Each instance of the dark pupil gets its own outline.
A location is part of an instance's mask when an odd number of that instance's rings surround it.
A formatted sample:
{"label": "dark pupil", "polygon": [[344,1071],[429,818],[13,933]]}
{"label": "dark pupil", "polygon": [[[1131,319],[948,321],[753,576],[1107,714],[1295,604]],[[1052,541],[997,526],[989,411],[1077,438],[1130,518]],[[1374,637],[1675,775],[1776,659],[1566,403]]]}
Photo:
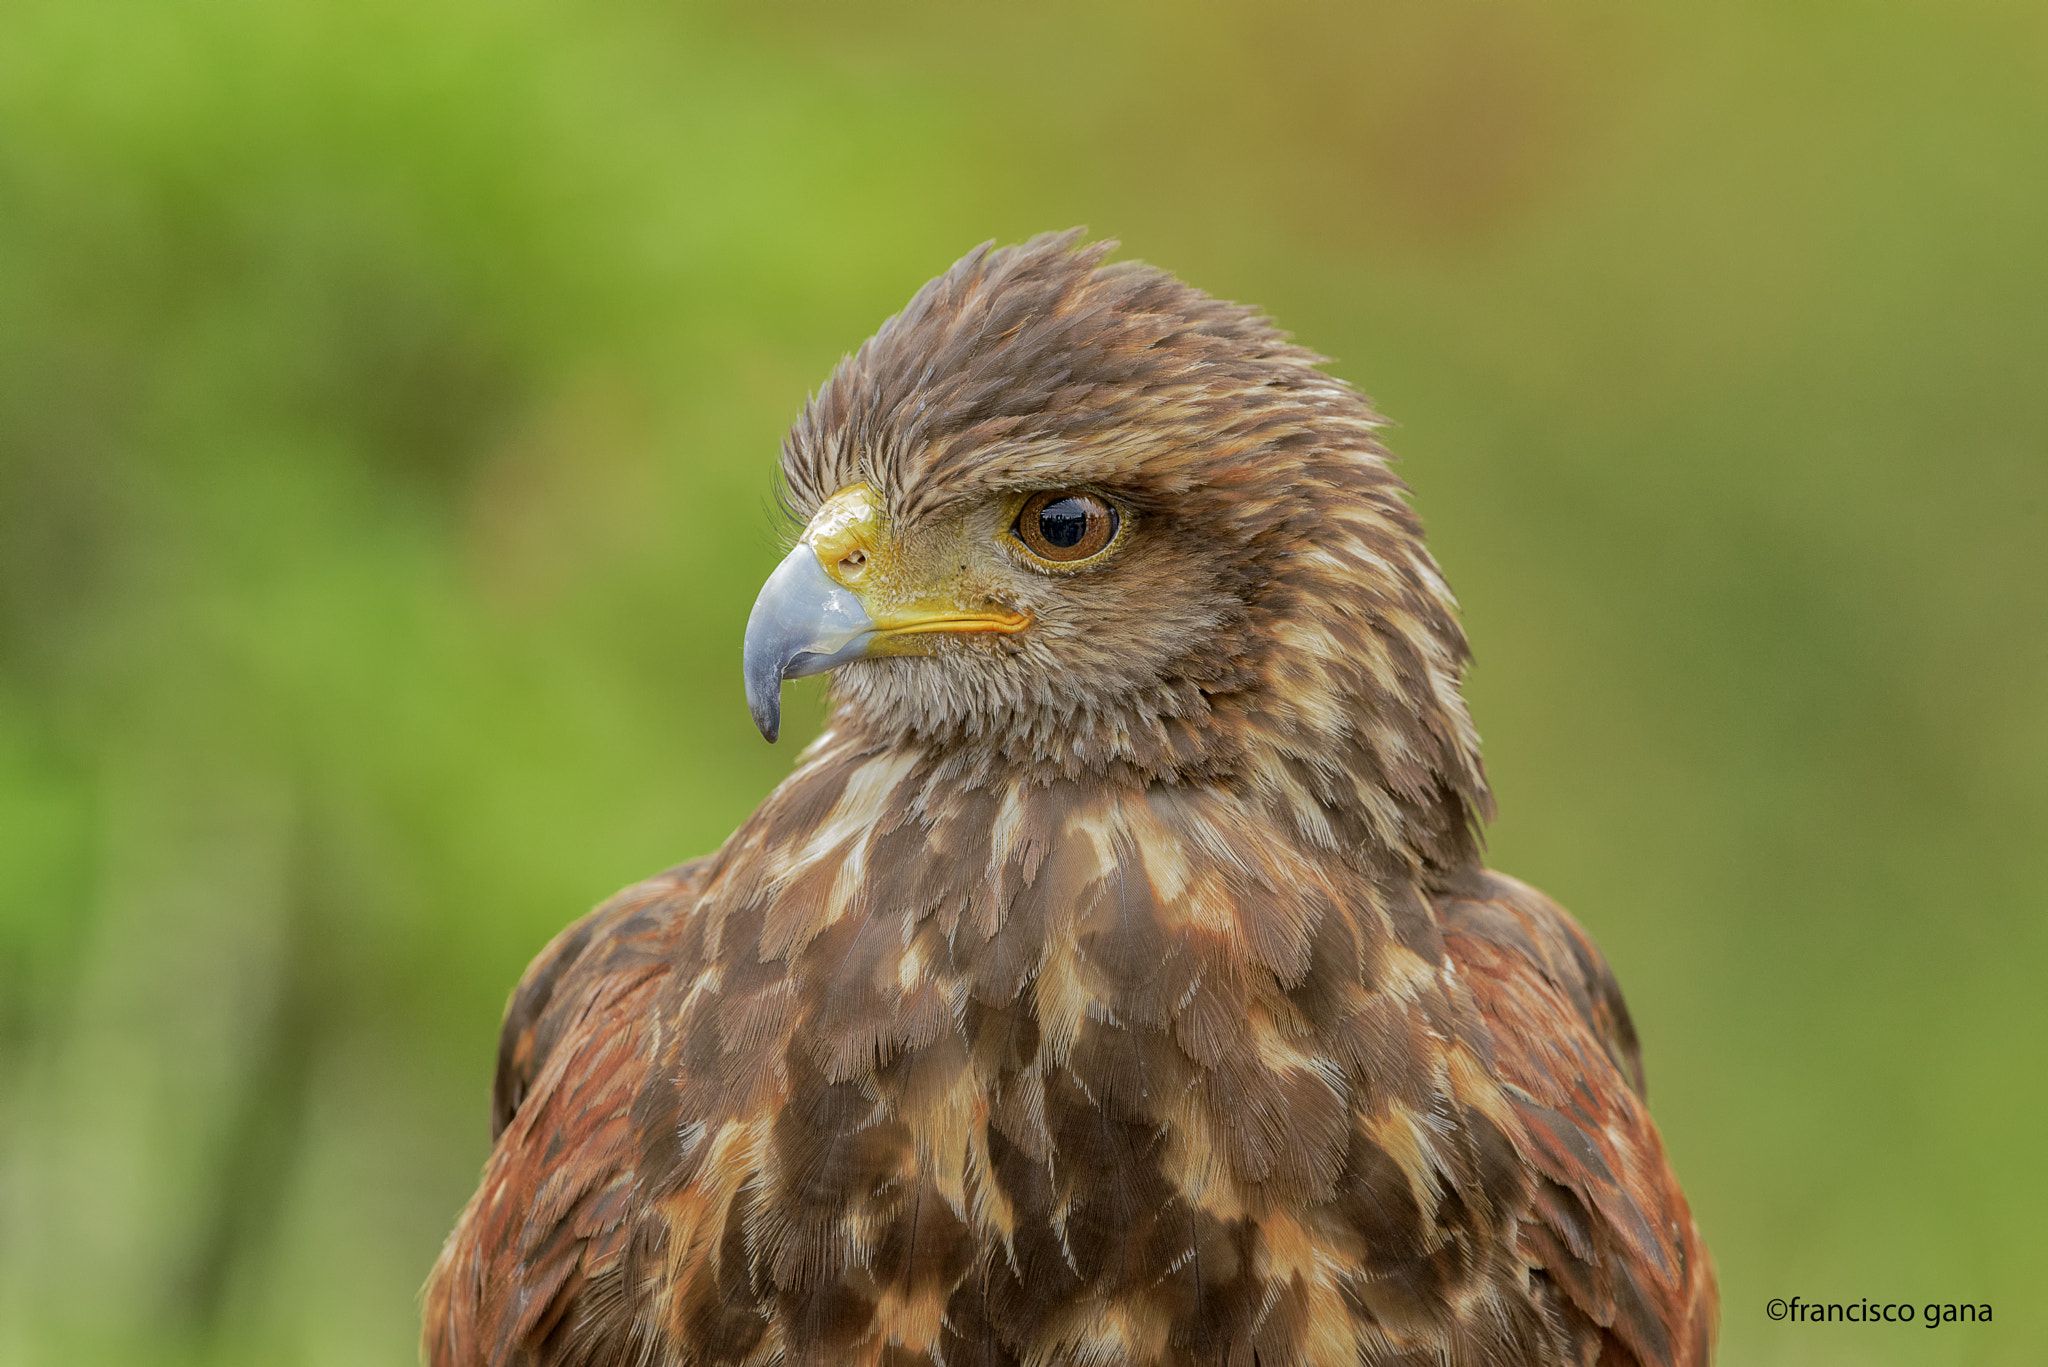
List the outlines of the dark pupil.
{"label": "dark pupil", "polygon": [[1086,506],[1079,499],[1067,498],[1048,505],[1039,512],[1038,521],[1040,533],[1048,544],[1061,548],[1070,548],[1081,543],[1087,531],[1088,515]]}

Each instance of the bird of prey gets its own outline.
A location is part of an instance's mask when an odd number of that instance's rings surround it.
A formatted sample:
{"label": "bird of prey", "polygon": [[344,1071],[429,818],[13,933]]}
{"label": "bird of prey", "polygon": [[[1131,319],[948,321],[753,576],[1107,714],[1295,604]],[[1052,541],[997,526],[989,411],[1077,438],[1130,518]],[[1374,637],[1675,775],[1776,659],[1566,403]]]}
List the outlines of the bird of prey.
{"label": "bird of prey", "polygon": [[801,536],[762,588],[743,641],[745,691],[763,735],[776,738],[783,679],[833,670],[830,718],[791,774],[718,851],[626,890],[550,943],[517,986],[504,1024],[493,1098],[494,1151],[425,1289],[424,1355],[431,1364],[1034,1367],[1699,1364],[1710,1361],[1718,1301],[1709,1258],[1645,1105],[1637,1038],[1613,974],[1583,929],[1542,893],[1483,866],[1477,828],[1493,806],[1461,687],[1468,646],[1366,400],[1264,318],[1069,233],[972,253],[927,286],[829,377],[788,434],[780,469]]}

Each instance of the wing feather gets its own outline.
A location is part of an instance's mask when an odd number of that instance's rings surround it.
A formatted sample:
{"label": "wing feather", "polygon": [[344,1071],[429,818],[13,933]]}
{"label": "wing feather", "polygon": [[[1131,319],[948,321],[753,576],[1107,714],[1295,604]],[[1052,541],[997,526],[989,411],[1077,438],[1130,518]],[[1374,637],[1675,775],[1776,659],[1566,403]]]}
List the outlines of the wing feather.
{"label": "wing feather", "polygon": [[1518,1123],[1517,1146],[1539,1179],[1519,1242],[1538,1282],[1556,1288],[1554,1309],[1588,1355],[1584,1361],[1608,1367],[1660,1367],[1708,1363],[1718,1300],[1710,1261],[1643,1101],[1644,1080],[1636,1034],[1615,978],[1593,943],[1567,913],[1532,888],[1488,871],[1474,889],[1439,903],[1447,949],[1494,1037],[1494,1070]]}
{"label": "wing feather", "polygon": [[476,1364],[556,1364],[639,1361],[645,1352],[627,1277],[632,1248],[636,1148],[632,1109],[647,1074],[658,995],[676,958],[671,952],[695,903],[708,861],[699,860],[626,890],[557,936],[535,959],[512,996],[502,1029],[492,1104],[493,1147],[481,1184],[444,1248],[426,1287],[424,1358],[434,1367]]}

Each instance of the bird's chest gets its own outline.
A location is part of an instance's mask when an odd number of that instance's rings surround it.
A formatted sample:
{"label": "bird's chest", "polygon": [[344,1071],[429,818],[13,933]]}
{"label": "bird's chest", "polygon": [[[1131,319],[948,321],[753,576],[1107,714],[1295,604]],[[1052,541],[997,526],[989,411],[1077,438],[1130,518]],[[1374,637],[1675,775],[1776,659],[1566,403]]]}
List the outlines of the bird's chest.
{"label": "bird's chest", "polygon": [[1123,1306],[1102,1331],[1140,1340],[1206,1315],[1221,1343],[1247,1332],[1276,1285],[1290,1284],[1335,1315],[1368,1284],[1421,1275],[1462,1237],[1459,1221],[1489,1202],[1456,1090],[1467,1023],[1424,902],[1185,798],[1067,800],[1013,793],[982,797],[951,818],[868,822],[794,852],[762,843],[756,870],[732,870],[703,909],[702,958],[676,1000],[643,1146],[679,1146],[662,1202],[671,1245],[747,1261],[721,1292],[837,1305],[827,1339],[915,1346],[971,1312],[1014,1317],[1003,1338],[1087,1304]]}

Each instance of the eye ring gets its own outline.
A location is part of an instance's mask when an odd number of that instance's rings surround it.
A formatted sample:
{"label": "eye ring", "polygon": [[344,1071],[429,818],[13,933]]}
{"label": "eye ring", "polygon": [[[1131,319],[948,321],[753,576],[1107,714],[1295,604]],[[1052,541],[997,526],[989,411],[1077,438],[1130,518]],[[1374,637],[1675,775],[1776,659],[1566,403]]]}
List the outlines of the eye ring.
{"label": "eye ring", "polygon": [[1044,490],[1030,496],[1022,506],[1011,531],[1034,556],[1051,563],[1070,564],[1098,555],[1115,539],[1120,528],[1120,517],[1114,506],[1095,495],[1077,489]]}

